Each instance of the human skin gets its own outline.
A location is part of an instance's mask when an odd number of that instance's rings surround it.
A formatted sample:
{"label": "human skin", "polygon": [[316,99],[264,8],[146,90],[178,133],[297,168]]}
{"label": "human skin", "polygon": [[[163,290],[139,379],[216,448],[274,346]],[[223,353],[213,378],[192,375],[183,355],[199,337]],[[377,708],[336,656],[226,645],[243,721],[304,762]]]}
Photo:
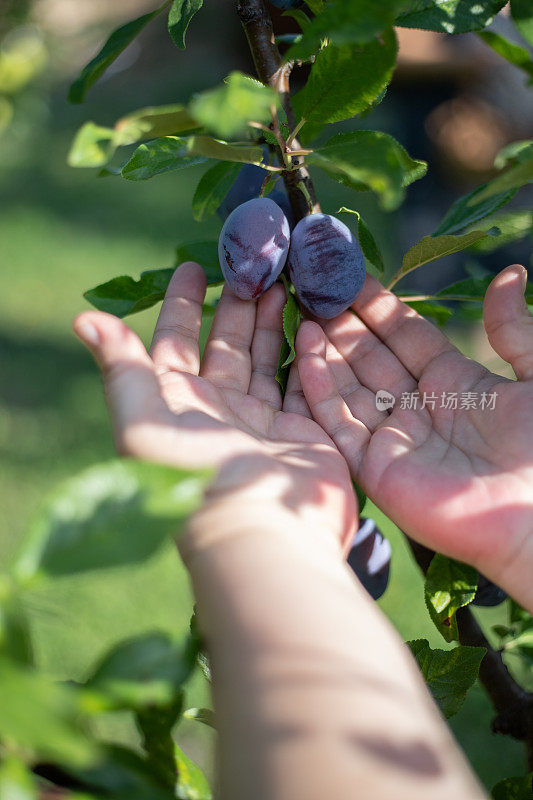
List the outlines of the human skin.
{"label": "human skin", "polygon": [[[436,327],[421,317],[370,276],[351,309],[331,321],[303,322],[297,337],[299,374],[311,412],[345,457],[354,478],[373,501],[408,535],[427,546],[473,566],[533,613],[533,395],[533,321],[523,297],[527,273],[520,265],[511,265],[496,276],[487,290],[483,309],[485,329],[493,349],[514,368],[517,381],[505,379],[462,355]],[[442,392],[496,393],[495,409],[453,409],[439,407]],[[435,408],[402,409],[401,394],[417,391],[436,396]],[[375,394],[381,388],[397,397],[392,413],[376,411]]]}
{"label": "human skin", "polygon": [[310,416],[294,366],[283,403],[275,379],[281,333],[282,287],[274,286],[255,304],[224,291],[201,362],[197,345],[206,279],[198,265],[182,264],[172,280],[158,320],[150,357],[137,337],[120,320],[100,312],[86,312],[75,319],[75,331],[89,347],[101,367],[119,453],[181,466],[213,466],[219,471],[202,507],[177,545],[189,571],[212,666],[214,700],[219,736],[218,796],[223,800],[312,800],[361,796],[378,800],[477,799],[484,797],[431,699],[411,654],[345,564],[345,553],[353,538],[357,514],[347,465],[330,438]]}

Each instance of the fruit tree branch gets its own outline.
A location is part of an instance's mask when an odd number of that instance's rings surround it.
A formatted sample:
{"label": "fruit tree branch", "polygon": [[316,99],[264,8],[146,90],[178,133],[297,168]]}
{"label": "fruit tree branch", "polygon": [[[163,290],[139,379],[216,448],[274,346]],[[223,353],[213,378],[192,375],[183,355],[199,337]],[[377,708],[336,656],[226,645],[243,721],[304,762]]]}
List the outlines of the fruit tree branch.
{"label": "fruit tree branch", "polygon": [[[259,79],[264,83],[272,87],[279,95],[281,104],[286,114],[290,132],[294,131],[296,124],[290,97],[289,78],[292,67],[291,63],[283,63],[275,41],[271,18],[265,6],[264,0],[237,0],[237,12],[245,31]],[[299,170],[283,172],[283,177],[296,221],[310,213],[308,202],[298,185],[302,181],[312,201],[313,211],[318,212],[320,209],[309,173],[306,167],[302,166]],[[293,138],[290,145],[290,150],[298,151],[302,149],[297,138]],[[302,156],[295,156],[292,162],[296,164],[303,164]]]}
{"label": "fruit tree branch", "polygon": [[[479,668],[479,678],[489,697],[497,714],[492,723],[493,732],[507,735],[525,742],[529,772],[533,767],[533,694],[524,691],[511,675],[504,663],[500,652],[492,648],[468,606],[458,610],[457,617],[460,645],[482,647],[487,650]],[[416,561],[422,571],[425,575],[435,554],[431,550],[415,542],[406,536]]]}

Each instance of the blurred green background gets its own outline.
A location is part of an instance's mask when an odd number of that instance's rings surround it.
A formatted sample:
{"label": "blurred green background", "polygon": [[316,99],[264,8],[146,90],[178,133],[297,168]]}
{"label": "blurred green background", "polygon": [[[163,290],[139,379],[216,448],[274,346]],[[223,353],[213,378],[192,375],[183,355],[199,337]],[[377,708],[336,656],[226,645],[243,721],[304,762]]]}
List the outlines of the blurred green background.
{"label": "blurred green background", "polygon": [[[223,78],[232,68],[251,70],[246,44],[229,0],[208,3],[191,27],[187,52],[176,51],[165,34],[163,20],[155,21],[125,53],[81,108],[66,104],[67,86],[112,27],[154,7],[154,3],[129,0],[112,6],[102,0],[41,0],[36,3],[15,1],[0,9],[0,172],[0,504],[0,560],[8,559],[41,500],[51,487],[86,466],[115,455],[97,370],[70,330],[72,317],[86,306],[82,291],[115,276],[171,265],[176,244],[219,236],[219,221],[194,222],[189,202],[202,170],[198,167],[137,184],[66,167],[66,157],[74,132],[86,118],[110,125],[119,115],[144,105],[179,101]],[[131,634],[156,629],[182,632],[188,624],[191,602],[187,578],[171,546],[144,566],[58,581],[31,598],[31,616],[39,661],[48,672],[62,678],[82,678],[109,645]],[[383,216],[370,196],[362,195],[358,205],[382,246],[390,270],[406,247],[431,230],[451,200],[481,179],[490,164],[490,152],[472,174],[455,151],[444,151],[426,123],[437,108],[464,94],[466,88],[450,66],[450,52],[427,64],[422,56],[426,43],[406,42],[402,65],[387,99],[363,124],[392,131],[414,156],[432,159],[431,175],[411,190],[407,205],[399,214]],[[451,726],[482,779],[488,786],[505,777],[525,771],[521,744],[490,734],[491,708],[481,688],[476,686]],[[398,532],[376,509],[370,509],[394,547],[391,584],[381,604],[405,639],[427,637],[433,646],[445,647],[428,618],[423,599],[421,578]],[[212,736],[194,723],[184,723],[176,733],[187,754],[206,765],[211,764]],[[502,368],[475,325],[450,325],[449,333],[471,353],[497,370]],[[327,178],[317,180],[317,193],[326,212],[354,204],[353,195]],[[452,259],[420,278],[417,289],[443,284],[462,274],[463,262]],[[133,734],[128,717],[110,716],[105,732],[110,738],[130,740]],[[148,345],[158,309],[131,318],[130,323]],[[206,684],[200,676],[190,686],[189,705],[208,703]],[[476,613],[487,625],[502,620],[506,608]],[[530,242],[506,260],[529,260]],[[497,101],[491,107],[485,81],[482,101],[500,119]],[[489,75],[508,75],[498,64]],[[494,149],[502,145],[496,122]],[[506,136],[518,139],[516,126]]]}

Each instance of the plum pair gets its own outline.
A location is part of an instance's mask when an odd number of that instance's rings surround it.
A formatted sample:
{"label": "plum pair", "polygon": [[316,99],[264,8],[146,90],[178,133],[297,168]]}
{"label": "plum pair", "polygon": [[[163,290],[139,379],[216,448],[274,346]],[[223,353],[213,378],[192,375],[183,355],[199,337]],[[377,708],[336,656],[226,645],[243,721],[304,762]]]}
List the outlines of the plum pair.
{"label": "plum pair", "polygon": [[245,300],[256,299],[275,283],[287,262],[289,275],[298,297],[307,310],[315,316],[328,319],[336,316],[351,305],[361,290],[365,277],[364,257],[358,242],[348,227],[331,215],[319,213],[309,215],[300,220],[291,233],[288,219],[278,204],[268,197],[251,199],[235,208],[227,218],[219,237],[219,259],[224,278],[235,295]]}

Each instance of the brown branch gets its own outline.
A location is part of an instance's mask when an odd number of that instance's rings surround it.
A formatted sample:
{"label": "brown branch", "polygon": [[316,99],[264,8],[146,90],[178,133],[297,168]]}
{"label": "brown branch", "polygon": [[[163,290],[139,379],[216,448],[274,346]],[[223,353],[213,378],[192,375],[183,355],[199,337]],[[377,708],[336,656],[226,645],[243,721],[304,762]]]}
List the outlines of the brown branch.
{"label": "brown branch", "polygon": [[[282,107],[286,113],[289,129],[293,130],[296,124],[290,97],[289,77],[292,67],[290,63],[283,63],[275,41],[271,18],[265,6],[264,0],[237,0],[237,12],[245,31],[259,79],[264,83],[271,86],[279,94]],[[302,166],[299,170],[283,172],[283,178],[296,222],[310,213],[306,198],[298,186],[299,181],[303,181],[312,200],[313,210],[317,213],[320,209],[309,173],[306,167]],[[296,137],[291,144],[290,149],[297,151],[302,148]],[[292,164],[303,164],[303,157],[295,156]]]}
{"label": "brown branch", "polygon": [[[457,617],[460,644],[467,646],[477,646],[486,648],[486,653],[480,665],[479,678],[492,703],[497,715],[492,722],[492,732],[508,735],[525,743],[529,771],[533,770],[533,694],[524,691],[511,675],[503,661],[501,654],[491,646],[468,606],[458,610]],[[434,552],[406,537],[416,561],[423,573],[425,574],[434,555]]]}

